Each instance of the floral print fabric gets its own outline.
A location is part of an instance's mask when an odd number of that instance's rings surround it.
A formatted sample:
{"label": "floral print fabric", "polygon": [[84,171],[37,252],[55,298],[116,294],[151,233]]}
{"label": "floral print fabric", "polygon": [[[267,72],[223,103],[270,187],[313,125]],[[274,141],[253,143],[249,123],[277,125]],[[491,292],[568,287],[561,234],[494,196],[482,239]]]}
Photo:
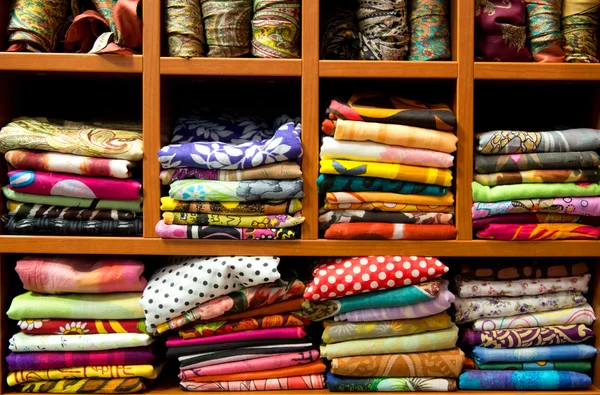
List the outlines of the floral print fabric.
{"label": "floral print fabric", "polygon": [[299,0],[254,0],[254,12],[251,23],[252,31],[252,54],[257,57],[268,58],[296,58],[300,57],[300,42],[301,34],[300,25],[301,5]]}
{"label": "floral print fabric", "polygon": [[478,174],[474,175],[474,180],[483,185],[488,186],[529,183],[547,183],[595,182],[600,180],[600,172],[596,169],[566,169],[562,170],[530,170],[518,172],[505,172],[486,174]]}
{"label": "floral print fabric", "polygon": [[61,38],[60,36],[67,21],[69,6],[68,0],[54,0],[41,3],[25,0],[16,0],[10,10],[10,16],[8,24],[8,31],[9,35],[8,39],[9,45],[8,51],[47,52],[54,52]]}
{"label": "floral print fabric", "polygon": [[299,212],[302,208],[302,202],[298,199],[279,201],[251,202],[203,202],[181,201],[175,200],[169,197],[161,197],[161,210],[166,211],[173,211],[191,213],[223,214],[242,215],[247,215],[251,214],[256,215],[262,214],[266,215],[289,214],[293,214]]}
{"label": "floral print fabric", "polygon": [[300,213],[290,216],[285,214],[264,216],[256,215],[230,215],[210,214],[192,213],[164,212],[163,217],[164,223],[168,225],[201,225],[224,226],[242,227],[251,228],[283,228],[295,226],[303,223],[305,219]]}
{"label": "floral print fabric", "polygon": [[22,320],[17,323],[23,333],[33,335],[53,335],[57,334],[64,335],[76,334],[81,335],[92,334],[115,333],[146,333],[145,325],[143,320],[81,320],[51,319],[45,319],[41,320]]}
{"label": "floral print fabric", "polygon": [[455,379],[426,377],[404,377],[388,378],[384,377],[378,378],[361,378],[337,376],[331,373],[327,373],[327,387],[329,391],[334,392],[411,392],[415,391],[438,392],[444,392],[455,391],[457,387]]}
{"label": "floral print fabric", "polygon": [[98,351],[123,348],[146,346],[154,342],[153,338],[146,334],[122,333],[100,334],[72,335],[28,335],[21,332],[14,335],[9,341],[9,349],[14,352],[47,351]]}
{"label": "floral print fabric", "polygon": [[461,276],[455,277],[455,284],[458,295],[463,298],[482,296],[509,296],[536,295],[566,291],[577,291],[584,293],[588,293],[588,285],[591,278],[591,274],[586,274],[581,276],[573,277],[551,278],[531,279],[500,281],[485,281],[465,278]]}
{"label": "floral print fabric", "polygon": [[582,343],[589,339],[595,337],[593,331],[582,324],[578,325],[560,326],[550,326],[538,328],[508,329],[493,331],[483,331],[479,332],[467,329],[462,335],[461,344],[471,346],[480,346],[490,348],[515,348]]}
{"label": "floral print fabric", "polygon": [[480,219],[505,214],[536,213],[549,213],[575,215],[590,216],[600,216],[600,197],[569,197],[557,198],[551,197],[549,198],[517,199],[513,200],[506,200],[494,202],[475,202],[472,207],[472,211],[473,219]]}
{"label": "floral print fabric", "polygon": [[450,23],[448,9],[450,3],[446,0],[412,0],[410,16],[410,32],[411,38],[410,43],[408,61],[432,61],[451,60],[451,54]]}
{"label": "floral print fabric", "polygon": [[483,364],[493,362],[525,362],[553,360],[583,360],[592,358],[597,355],[598,351],[593,346],[587,345],[577,344],[575,345],[541,346],[537,347],[508,349],[495,349],[480,347],[473,347],[472,353],[477,364]]}
{"label": "floral print fabric", "polygon": [[304,194],[302,190],[302,179],[290,180],[267,180],[237,181],[188,180],[176,181],[170,185],[169,196],[173,199],[183,201],[211,201],[218,202],[239,201],[278,200],[302,198]]}

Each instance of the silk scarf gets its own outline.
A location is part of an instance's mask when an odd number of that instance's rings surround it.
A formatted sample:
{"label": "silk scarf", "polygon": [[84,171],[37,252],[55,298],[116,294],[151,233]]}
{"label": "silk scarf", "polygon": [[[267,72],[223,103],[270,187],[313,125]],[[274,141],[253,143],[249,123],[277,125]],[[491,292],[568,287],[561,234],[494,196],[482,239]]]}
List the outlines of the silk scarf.
{"label": "silk scarf", "polygon": [[564,0],[562,11],[562,46],[566,56],[564,62],[577,63],[598,63],[597,48],[597,37],[596,32],[598,28],[598,10],[600,6],[600,2],[595,0],[580,1]]}
{"label": "silk scarf", "polygon": [[10,216],[4,225],[4,229],[8,234],[27,235],[85,236],[142,236],[142,218],[137,218],[128,221],[114,220],[72,220],[47,218],[16,219]]}
{"label": "silk scarf", "polygon": [[149,345],[153,343],[154,339],[150,336],[146,334],[121,333],[101,334],[71,335],[28,335],[20,332],[9,338],[9,349],[14,352],[23,352],[38,351],[49,352],[58,351],[62,352],[69,351],[100,351],[114,349],[140,347]]}
{"label": "silk scarf", "polygon": [[68,379],[53,381],[42,381],[24,384],[17,388],[17,391],[28,393],[55,393],[59,394],[63,393],[72,394],[83,393],[134,393],[146,391],[147,386],[144,378],[116,378],[106,379],[92,378]]}
{"label": "silk scarf", "polygon": [[434,206],[409,204],[389,203],[378,202],[360,203],[352,203],[336,204],[325,202],[323,206],[323,210],[358,210],[369,211],[392,212],[415,213],[413,212],[434,213],[454,213],[454,206]]}
{"label": "silk scarf", "polygon": [[476,233],[478,238],[498,240],[597,240],[600,236],[600,230],[594,226],[590,226],[577,224],[550,223],[551,224],[491,224]]}
{"label": "silk scarf", "polygon": [[146,333],[146,328],[143,320],[85,320],[49,319],[43,319],[41,320],[20,320],[17,324],[23,333],[33,335],[54,335],[58,334],[65,335],[77,334],[80,335],[95,334],[118,333]]}
{"label": "silk scarf", "polygon": [[559,131],[528,132],[522,131],[498,130],[477,135],[478,141],[477,152],[484,154],[512,154],[529,153],[552,152],[565,152],[597,150],[600,146],[600,131],[595,129],[578,128]]}
{"label": "silk scarf", "polygon": [[321,11],[324,16],[321,28],[322,33],[320,54],[322,59],[333,60],[349,60],[358,59],[360,50],[359,46],[358,31],[358,26],[356,18],[356,13],[352,10],[348,9],[342,4],[325,3],[321,7]]}
{"label": "silk scarf", "polygon": [[249,331],[236,332],[206,337],[183,339],[177,336],[172,336],[167,339],[166,345],[170,348],[184,348],[192,345],[221,343],[242,342],[250,340],[273,339],[291,339],[302,338],[306,336],[303,325],[293,327],[257,329]]}
{"label": "silk scarf", "polygon": [[55,218],[69,220],[78,220],[87,221],[91,220],[104,221],[108,220],[121,221],[125,221],[132,220],[141,215],[136,213],[120,210],[112,210],[102,209],[98,210],[84,209],[25,203],[21,203],[13,201],[7,201],[8,212],[8,216],[14,217],[18,219],[47,218]]}
{"label": "silk scarf", "polygon": [[167,239],[206,239],[229,240],[284,240],[300,238],[300,231],[299,227],[280,228],[248,228],[221,226],[175,225],[167,225],[161,220],[156,225],[155,230],[160,238]]}
{"label": "silk scarf", "polygon": [[392,61],[403,60],[408,50],[409,34],[407,20],[407,3],[403,0],[372,0],[368,1],[362,0],[359,3],[356,15],[358,20],[360,49],[360,59],[367,60],[385,60]]}
{"label": "silk scarf", "polygon": [[563,62],[566,57],[561,44],[561,26],[560,21],[562,5],[562,0],[525,0],[527,10],[528,42],[534,61],[539,62]]}
{"label": "silk scarf", "polygon": [[524,184],[502,185],[491,187],[481,185],[477,182],[472,182],[472,194],[474,202],[494,202],[510,200],[541,198],[574,197],[583,197],[600,196],[600,183],[536,183]]}
{"label": "silk scarf", "polygon": [[559,152],[537,153],[518,154],[502,155],[481,155],[475,154],[475,171],[479,173],[509,172],[533,170],[548,169],[552,170],[563,169],[597,168],[600,164],[600,158],[596,152],[592,151],[584,151],[582,152]]}
{"label": "silk scarf", "polygon": [[251,33],[250,22],[252,14],[252,0],[235,0],[231,1],[211,0],[200,0],[205,33],[208,50],[207,56],[212,57],[239,57],[250,53],[250,43]]}
{"label": "silk scarf", "polygon": [[253,14],[251,23],[252,33],[252,54],[257,57],[266,58],[300,58],[301,25],[300,21],[301,11],[301,2],[298,0],[254,0]]}
{"label": "silk scarf", "polygon": [[230,215],[191,213],[165,212],[162,214],[165,225],[200,225],[223,226],[237,227],[260,228],[286,228],[302,224],[305,220],[301,213],[297,213],[292,216],[283,214],[281,215],[270,215],[264,216],[258,215]]}
{"label": "silk scarf", "polygon": [[519,348],[582,343],[589,339],[594,337],[593,331],[582,324],[578,325],[558,326],[552,326],[537,328],[511,329],[507,329],[492,331],[481,331],[479,332],[467,329],[461,334],[461,344],[468,346],[480,346],[490,348]]}
{"label": "silk scarf", "polygon": [[334,210],[332,211],[324,211],[319,217],[319,230],[325,230],[333,224],[344,223],[376,222],[381,223],[412,224],[453,224],[453,214],[418,212],[382,212],[359,210]]}
{"label": "silk scarf", "polygon": [[179,168],[174,168],[161,171],[160,176],[163,185],[167,185],[177,180],[192,179],[208,180],[231,181],[238,181],[264,179],[296,179],[302,177],[302,172],[300,167],[297,163],[291,162],[282,162],[280,163],[270,164],[254,168],[239,170],[211,170],[185,167]]}
{"label": "silk scarf", "polygon": [[491,224],[532,224],[555,223],[576,223],[590,225],[598,227],[600,224],[600,217],[594,217],[575,215],[551,214],[546,214],[542,213],[538,214],[534,213],[527,213],[523,214],[509,214],[493,216],[482,219],[473,220],[473,229],[482,229]]}
{"label": "silk scarf", "polygon": [[587,389],[592,383],[591,378],[587,375],[575,372],[555,371],[491,371],[469,370],[460,375],[458,380],[460,390],[467,390],[546,390]]}
{"label": "silk scarf", "polygon": [[450,31],[449,2],[446,0],[412,0],[411,4],[410,23],[410,34],[411,38],[410,43],[408,61],[436,61],[451,60],[451,40]]}
{"label": "silk scarf", "polygon": [[204,56],[204,46],[206,42],[204,34],[204,29],[199,0],[167,0],[165,7],[165,29],[167,36],[168,55],[171,57],[180,57],[184,58],[199,57]]}
{"label": "silk scarf", "polygon": [[302,209],[302,205],[301,201],[297,199],[278,201],[246,202],[188,202],[175,200],[169,197],[161,197],[161,211],[172,211],[192,213],[222,214],[245,215],[262,215],[293,214],[298,212]]}
{"label": "silk scarf", "polygon": [[442,196],[435,196],[408,194],[402,194],[390,192],[364,191],[366,192],[327,192],[325,198],[330,203],[338,204],[375,202],[413,204],[440,205],[451,205],[455,202],[452,192],[448,192]]}
{"label": "silk scarf", "polygon": [[402,377],[388,378],[384,377],[376,378],[361,378],[337,376],[331,373],[327,373],[327,387],[329,391],[334,392],[411,392],[415,391],[436,392],[444,392],[455,391],[457,387],[455,379],[424,377]]}
{"label": "silk scarf", "polygon": [[479,219],[497,216],[507,214],[534,213],[547,213],[592,216],[596,217],[600,215],[600,197],[572,197],[552,198],[543,198],[512,200],[507,200],[487,203],[477,202],[472,205],[472,213],[473,219]]}
{"label": "silk scarf", "polygon": [[253,380],[204,382],[182,381],[180,384],[185,390],[193,392],[216,391],[244,392],[249,391],[291,390],[313,390],[325,388],[325,377],[321,374],[312,374],[305,376],[298,376],[278,378]]}
{"label": "silk scarf", "polygon": [[526,348],[504,349],[493,349],[481,347],[473,347],[472,354],[476,363],[481,364],[492,362],[526,362],[550,360],[583,360],[592,358],[597,355],[597,351],[593,346],[587,345],[578,344],[574,345],[565,345],[545,346]]}
{"label": "silk scarf", "polygon": [[217,202],[240,201],[244,202],[262,200],[281,200],[302,198],[304,195],[302,188],[303,182],[301,178],[294,180],[274,180],[228,181],[198,180],[182,180],[173,182],[170,186],[169,195],[172,199],[183,201],[212,201]]}
{"label": "silk scarf", "polygon": [[318,191],[322,194],[330,191],[363,192],[371,191],[388,192],[403,194],[428,195],[431,196],[443,196],[448,192],[448,188],[435,185],[423,184],[391,180],[382,178],[366,177],[359,177],[336,175],[320,174],[317,180]]}
{"label": "silk scarf", "polygon": [[457,230],[454,225],[435,225],[413,224],[367,223],[344,223],[340,224],[333,224],[325,231],[325,239],[350,240],[447,240],[456,239]]}
{"label": "silk scarf", "polygon": [[455,277],[455,285],[458,295],[462,298],[485,296],[510,296],[537,295],[567,291],[577,291],[584,293],[588,293],[588,285],[591,278],[591,274],[586,274],[575,277],[549,278],[494,281],[485,281],[474,279],[465,278],[461,276]]}
{"label": "silk scarf", "polygon": [[12,52],[54,52],[57,48],[58,43],[62,39],[61,35],[66,24],[69,11],[69,2],[65,0],[54,1],[45,3],[36,3],[23,0],[18,0],[13,3],[9,14],[7,30],[9,34],[8,40],[9,46],[7,51]]}
{"label": "silk scarf", "polygon": [[476,174],[473,179],[482,185],[489,186],[530,183],[569,183],[596,182],[600,180],[600,171],[593,169],[560,169],[558,170],[533,170],[517,172],[505,172],[486,174]]}

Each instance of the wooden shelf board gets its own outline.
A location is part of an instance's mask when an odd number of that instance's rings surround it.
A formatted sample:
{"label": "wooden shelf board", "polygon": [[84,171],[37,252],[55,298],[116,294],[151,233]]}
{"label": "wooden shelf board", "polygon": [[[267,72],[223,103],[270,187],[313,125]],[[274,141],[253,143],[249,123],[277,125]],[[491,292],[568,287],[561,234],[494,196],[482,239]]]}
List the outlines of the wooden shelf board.
{"label": "wooden shelf board", "polygon": [[474,79],[499,80],[546,80],[567,81],[590,80],[600,81],[600,64],[581,64],[559,63],[514,63],[492,62],[476,62],[474,65]]}
{"label": "wooden shelf board", "polygon": [[186,59],[180,58],[160,57],[160,71],[161,75],[202,75],[225,76],[264,76],[287,77],[296,77],[301,76],[302,66],[302,59],[270,59],[248,58],[196,58]]}
{"label": "wooden shelf board", "polygon": [[14,53],[2,52],[0,55],[0,70],[25,71],[52,72],[115,73],[142,73],[142,55],[127,56],[113,55],[76,54],[52,53]]}
{"label": "wooden shelf board", "polygon": [[462,257],[466,256],[481,257],[498,257],[529,256],[533,257],[576,256],[600,256],[600,241],[566,241],[512,242],[477,240],[421,241],[368,241],[350,240],[346,241],[324,240],[257,241],[251,240],[240,241],[234,240],[164,240],[155,238],[101,237],[17,236],[0,236],[0,253],[40,253],[71,254],[84,253],[91,254],[184,255],[262,255],[266,253],[282,256],[358,256],[366,254],[381,255],[417,255],[447,257]]}
{"label": "wooden shelf board", "polygon": [[454,61],[440,62],[420,62],[398,61],[349,61],[319,60],[319,77],[346,78],[418,78],[453,79],[457,78],[458,72],[458,62]]}

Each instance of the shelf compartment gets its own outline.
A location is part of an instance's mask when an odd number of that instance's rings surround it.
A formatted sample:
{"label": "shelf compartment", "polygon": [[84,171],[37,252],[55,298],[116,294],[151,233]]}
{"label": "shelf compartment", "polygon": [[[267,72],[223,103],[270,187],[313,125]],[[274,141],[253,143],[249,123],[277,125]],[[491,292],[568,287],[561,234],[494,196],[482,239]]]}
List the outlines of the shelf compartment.
{"label": "shelf compartment", "polygon": [[255,76],[296,77],[301,75],[302,63],[302,59],[271,59],[249,58],[193,58],[189,59],[165,57],[161,57],[160,62],[160,71],[161,75],[189,75],[242,76]]}
{"label": "shelf compartment", "polygon": [[554,80],[559,81],[600,80],[600,64],[582,64],[560,63],[515,63],[493,62],[476,62],[474,65],[474,78],[488,80]]}
{"label": "shelf compartment", "polygon": [[415,78],[444,79],[453,79],[457,78],[458,72],[458,62],[454,61],[434,62],[389,61],[388,61],[353,61],[319,60],[319,77],[346,78]]}
{"label": "shelf compartment", "polygon": [[5,52],[0,54],[0,70],[25,71],[52,72],[113,73],[142,73],[142,55],[125,56],[117,55],[71,54],[54,53],[50,54],[24,53],[9,53]]}

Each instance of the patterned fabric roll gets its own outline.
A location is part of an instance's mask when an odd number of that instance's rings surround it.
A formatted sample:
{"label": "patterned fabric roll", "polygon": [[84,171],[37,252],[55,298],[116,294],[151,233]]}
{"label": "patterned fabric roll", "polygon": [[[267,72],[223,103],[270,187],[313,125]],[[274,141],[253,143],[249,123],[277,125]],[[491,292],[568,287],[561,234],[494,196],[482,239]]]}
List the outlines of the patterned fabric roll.
{"label": "patterned fabric roll", "polygon": [[142,216],[132,212],[117,210],[102,210],[80,209],[76,208],[34,204],[26,203],[21,203],[13,201],[8,201],[7,204],[9,210],[8,215],[19,219],[46,218],[55,218],[67,220],[78,220],[82,221],[89,220],[104,220],[129,221]]}
{"label": "patterned fabric roll", "polygon": [[581,343],[594,337],[593,331],[582,324],[580,325],[558,326],[552,326],[537,328],[511,329],[478,332],[468,329],[462,333],[461,344],[471,346],[479,346],[489,348],[517,348]]}
{"label": "patterned fabric roll", "polygon": [[410,20],[410,36],[411,34],[409,61],[416,61],[450,60],[452,56],[451,51],[450,29],[449,25],[448,10],[449,0],[412,0]]}
{"label": "patterned fabric roll", "polygon": [[407,6],[405,0],[360,0],[359,6],[357,14],[359,29],[360,49],[360,58],[366,60],[402,60],[407,53],[409,41],[409,34],[407,22]]}
{"label": "patterned fabric roll", "polygon": [[301,35],[300,24],[300,0],[254,0],[254,13],[252,21],[252,54],[257,57],[270,58],[298,58],[300,55],[300,39]]}
{"label": "patterned fabric roll", "polygon": [[251,36],[250,21],[252,14],[252,0],[201,0],[202,15],[204,23],[206,39],[208,46],[208,51],[207,56],[212,57],[238,57],[246,55],[250,52],[250,38]]}
{"label": "patterned fabric roll", "polygon": [[563,62],[565,57],[562,47],[561,38],[560,20],[562,5],[562,0],[524,0],[527,8],[528,18],[528,42],[535,62]]}
{"label": "patterned fabric roll", "polygon": [[143,378],[102,379],[101,379],[83,378],[79,379],[68,379],[53,381],[42,381],[24,384],[18,387],[18,392],[37,393],[42,393],[73,394],[84,393],[88,394],[93,393],[136,393],[146,390],[146,384]]}
{"label": "patterned fabric roll", "polygon": [[600,4],[600,0],[564,0],[562,12],[562,46],[566,56],[565,62],[578,63],[598,63],[597,47],[598,11]]}
{"label": "patterned fabric roll", "polygon": [[43,235],[60,235],[103,236],[142,236],[142,218],[137,218],[131,221],[109,220],[105,221],[95,220],[71,220],[47,218],[17,219],[10,216],[3,227],[8,234],[17,234],[24,235],[28,234]]}
{"label": "patterned fabric roll", "polygon": [[360,48],[358,34],[358,27],[355,13],[342,5],[329,6],[329,1],[321,4],[325,17],[322,29],[323,33],[321,40],[321,58],[333,60],[349,60],[358,59]]}
{"label": "patterned fabric roll", "polygon": [[61,37],[60,36],[67,21],[69,2],[68,0],[50,0],[41,2],[37,2],[30,0],[16,0],[11,8],[8,29],[10,35],[8,39],[9,45],[7,51],[22,52],[54,52]]}
{"label": "patterned fabric roll", "polygon": [[165,13],[166,29],[168,40],[168,55],[172,57],[180,57],[187,58],[203,56],[205,43],[204,30],[199,0],[166,0]]}

